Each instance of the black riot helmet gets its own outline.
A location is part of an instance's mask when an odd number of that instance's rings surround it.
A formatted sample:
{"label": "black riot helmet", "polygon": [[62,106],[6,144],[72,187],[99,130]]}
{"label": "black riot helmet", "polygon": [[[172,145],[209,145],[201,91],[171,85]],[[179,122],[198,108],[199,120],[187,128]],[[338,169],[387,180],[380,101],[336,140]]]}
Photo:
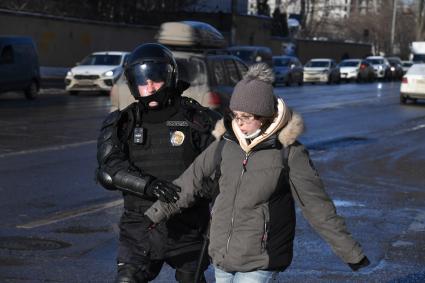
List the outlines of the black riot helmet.
{"label": "black riot helmet", "polygon": [[[132,95],[138,100],[147,105],[152,101],[156,101],[162,107],[169,99],[171,94],[176,87],[177,81],[177,64],[170,50],[161,44],[153,43],[146,43],[148,44],[143,44],[134,49],[127,60],[125,68],[125,75]],[[143,86],[154,83],[161,86],[153,92],[148,95],[141,93]]]}

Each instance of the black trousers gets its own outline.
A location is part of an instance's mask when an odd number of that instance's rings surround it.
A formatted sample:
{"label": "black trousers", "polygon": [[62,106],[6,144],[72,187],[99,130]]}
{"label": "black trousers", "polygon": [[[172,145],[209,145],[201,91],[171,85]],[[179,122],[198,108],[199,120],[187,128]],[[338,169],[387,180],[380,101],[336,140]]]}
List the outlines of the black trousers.
{"label": "black trousers", "polygon": [[[118,271],[117,282],[148,282],[156,278],[160,272],[164,262],[176,270],[175,278],[178,282],[193,283],[202,243],[199,241],[179,241],[179,239],[170,239],[165,225],[159,226],[152,229],[149,227],[151,223],[143,214],[135,211],[125,210],[121,218],[120,225],[120,233],[118,257]],[[207,268],[209,263],[205,256],[202,266],[202,272]]]}

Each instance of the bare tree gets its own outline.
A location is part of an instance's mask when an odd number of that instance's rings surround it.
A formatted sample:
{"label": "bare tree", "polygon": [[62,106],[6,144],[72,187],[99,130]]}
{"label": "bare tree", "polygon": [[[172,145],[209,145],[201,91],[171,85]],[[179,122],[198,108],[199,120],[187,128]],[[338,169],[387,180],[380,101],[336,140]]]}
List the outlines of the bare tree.
{"label": "bare tree", "polygon": [[[393,11],[391,6],[383,4],[377,12],[373,9],[369,10],[367,14],[362,14],[357,11],[353,11],[349,18],[340,25],[339,28],[346,38],[358,42],[364,42],[371,43],[374,47],[376,53],[383,53],[387,55],[392,55],[395,46],[391,46],[391,27],[392,13]],[[399,10],[396,19],[396,27],[394,44],[398,47],[400,56],[407,57],[409,51],[408,47],[411,41],[413,41],[415,37],[414,31],[411,27],[415,25],[415,18],[413,12],[403,12]]]}
{"label": "bare tree", "polygon": [[267,0],[257,0],[257,14],[260,15],[270,16],[270,8],[267,2]]}
{"label": "bare tree", "polygon": [[301,4],[301,25],[302,29],[301,34],[304,37],[320,37],[335,38],[336,33],[334,32],[334,28],[335,22],[337,23],[334,18],[332,12],[335,7],[328,1],[318,0],[304,0],[300,2]]}
{"label": "bare tree", "polygon": [[425,0],[418,0],[418,7],[416,21],[416,40],[420,41],[424,41],[425,39]]}

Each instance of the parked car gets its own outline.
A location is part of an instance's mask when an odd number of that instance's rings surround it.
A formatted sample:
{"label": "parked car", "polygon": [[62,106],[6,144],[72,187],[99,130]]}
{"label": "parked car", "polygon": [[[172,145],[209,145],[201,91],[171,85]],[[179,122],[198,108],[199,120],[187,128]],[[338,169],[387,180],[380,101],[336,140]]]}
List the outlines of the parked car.
{"label": "parked car", "polygon": [[347,59],[340,62],[339,66],[341,78],[341,80],[353,80],[357,82],[371,82],[375,80],[375,73],[373,68],[371,64],[365,60],[359,59]]}
{"label": "parked car", "polygon": [[33,99],[37,96],[40,86],[40,71],[37,50],[34,42],[31,37],[11,36],[0,36],[0,92],[15,91],[23,91],[27,99]]}
{"label": "parked car", "polygon": [[273,56],[273,68],[275,76],[275,84],[284,84],[288,86],[294,83],[301,85],[303,84],[303,68],[301,63],[298,58],[291,56]]}
{"label": "parked car", "polygon": [[[248,69],[247,65],[239,58],[230,54],[227,50],[218,48],[226,44],[223,36],[213,27],[206,23],[189,21],[183,22],[168,22],[162,24],[157,37],[158,42],[167,45],[171,50],[176,60],[178,67],[178,79],[185,81],[190,83],[190,87],[184,91],[183,95],[194,99],[204,106],[218,111],[224,113],[229,104],[231,95],[234,87],[242,78],[245,73]],[[125,90],[117,93],[111,91],[111,102],[112,106],[111,110],[122,109],[134,101],[128,89],[124,87]]]}
{"label": "parked car", "polygon": [[381,56],[370,56],[365,59],[373,66],[375,73],[376,77],[379,79],[390,79],[391,76],[390,71],[391,73],[390,66],[388,60]]}
{"label": "parked car", "polygon": [[238,57],[248,65],[248,66],[253,64],[262,62],[266,63],[271,67],[273,67],[272,56],[272,52],[270,48],[265,46],[233,46],[228,48],[228,49],[232,55],[234,55]]}
{"label": "parked car", "polygon": [[388,57],[385,59],[387,59],[390,65],[390,80],[401,80],[403,76],[404,72],[403,74],[402,62],[400,58],[398,57]]}
{"label": "parked car", "polygon": [[402,61],[402,65],[403,73],[405,74],[412,65],[413,65],[413,61]]}
{"label": "parked car", "polygon": [[99,91],[109,94],[110,91],[113,85],[123,72],[123,66],[130,52],[112,51],[105,51],[103,52],[95,52],[86,57],[68,72],[65,78],[66,91],[72,95],[77,95],[78,92]]}
{"label": "parked car", "polygon": [[316,83],[317,82],[325,82],[329,84],[334,83],[340,83],[340,71],[337,65],[333,59],[324,58],[322,59],[312,59],[304,65],[304,82]]}
{"label": "parked car", "polygon": [[191,86],[182,94],[196,100],[203,106],[218,110],[223,113],[230,103],[230,98],[234,87],[242,78],[248,69],[245,63],[236,56],[225,54],[220,54],[220,51],[215,51],[211,50],[206,52],[198,53],[187,51],[172,51],[175,57],[179,68],[179,79],[189,82]]}
{"label": "parked car", "polygon": [[407,72],[403,77],[400,89],[400,103],[405,104],[408,100],[412,100],[414,103],[419,99],[425,99],[425,63],[419,63],[411,66]]}

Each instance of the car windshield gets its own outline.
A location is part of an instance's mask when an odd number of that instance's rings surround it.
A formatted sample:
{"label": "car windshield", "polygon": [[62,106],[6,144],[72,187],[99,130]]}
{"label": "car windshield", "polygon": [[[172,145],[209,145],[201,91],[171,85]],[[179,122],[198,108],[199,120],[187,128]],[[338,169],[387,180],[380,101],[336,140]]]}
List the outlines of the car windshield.
{"label": "car windshield", "polygon": [[339,66],[342,67],[357,67],[359,63],[359,61],[344,61],[342,62],[341,62]]}
{"label": "car windshield", "polygon": [[253,56],[254,52],[250,50],[231,50],[230,52],[234,55],[238,57],[244,61],[251,61],[253,60]]}
{"label": "car windshield", "polygon": [[393,58],[387,58],[388,61],[392,64],[399,64],[402,62],[400,60]]}
{"label": "car windshield", "polygon": [[371,63],[373,65],[377,65],[384,64],[383,60],[381,59],[367,59],[367,61]]}
{"label": "car windshield", "polygon": [[417,63],[420,62],[424,62],[425,64],[425,54],[415,54],[412,59],[412,61]]}
{"label": "car windshield", "polygon": [[119,65],[121,61],[121,55],[91,55],[82,60],[83,61],[79,64],[82,65]]}
{"label": "car windshield", "polygon": [[205,84],[206,82],[206,72],[204,64],[201,61],[197,60],[190,60],[181,58],[177,58],[176,60],[178,67],[178,73],[179,79],[188,82],[192,86]]}
{"label": "car windshield", "polygon": [[304,66],[307,67],[328,67],[330,66],[330,62],[328,61],[310,61]]}
{"label": "car windshield", "polygon": [[287,67],[290,65],[291,61],[289,58],[273,58],[273,62],[274,66]]}

